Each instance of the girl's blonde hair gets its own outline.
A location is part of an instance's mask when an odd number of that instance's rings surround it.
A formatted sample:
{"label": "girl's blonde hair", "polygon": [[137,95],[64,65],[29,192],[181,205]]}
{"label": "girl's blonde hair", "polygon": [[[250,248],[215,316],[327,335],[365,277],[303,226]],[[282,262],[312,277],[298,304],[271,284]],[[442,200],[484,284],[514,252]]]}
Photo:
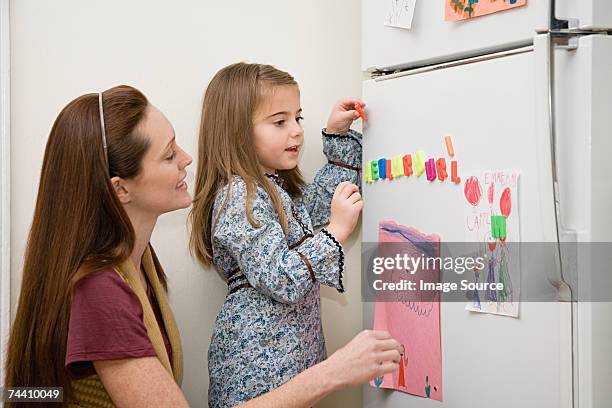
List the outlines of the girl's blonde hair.
{"label": "girl's blonde hair", "polygon": [[[284,232],[287,232],[288,223],[281,199],[275,188],[262,171],[259,160],[253,147],[253,124],[256,111],[278,86],[297,86],[295,79],[288,73],[277,69],[272,66],[259,64],[236,63],[221,69],[213,78],[206,91],[203,103],[199,136],[198,159],[193,206],[189,216],[191,225],[190,250],[205,267],[212,263],[212,230],[215,222],[212,218],[212,212],[217,190],[226,185],[231,185],[233,175],[240,176],[246,183],[247,192],[245,205],[248,221],[255,227],[259,227],[253,215],[253,199],[258,184],[263,187],[271,199]],[[290,170],[278,171],[285,189],[294,199],[300,196],[304,181],[298,167]],[[231,191],[229,187],[223,206],[230,200]]]}

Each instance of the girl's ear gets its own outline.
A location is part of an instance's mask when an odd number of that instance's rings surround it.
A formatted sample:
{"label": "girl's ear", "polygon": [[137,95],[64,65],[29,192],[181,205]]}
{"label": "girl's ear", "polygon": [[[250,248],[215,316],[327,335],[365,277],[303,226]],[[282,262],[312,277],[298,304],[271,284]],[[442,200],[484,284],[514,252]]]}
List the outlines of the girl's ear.
{"label": "girl's ear", "polygon": [[119,200],[122,204],[127,204],[131,202],[131,197],[129,191],[125,182],[122,178],[116,176],[111,178],[111,183],[117,196]]}

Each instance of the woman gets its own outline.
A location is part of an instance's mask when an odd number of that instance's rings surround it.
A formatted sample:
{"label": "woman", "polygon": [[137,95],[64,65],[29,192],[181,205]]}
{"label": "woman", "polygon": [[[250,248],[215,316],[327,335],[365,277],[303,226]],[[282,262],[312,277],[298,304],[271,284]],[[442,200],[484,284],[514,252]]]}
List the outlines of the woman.
{"label": "woman", "polygon": [[[167,300],[165,275],[149,242],[158,215],[189,206],[191,201],[184,178],[192,158],[177,145],[171,124],[137,89],[119,85],[100,94],[86,94],[69,103],[58,116],[51,130],[45,152],[34,216],[26,250],[20,299],[8,346],[5,387],[63,386],[65,406],[109,407],[188,406],[179,386],[182,373],[182,353],[177,326]],[[308,406],[327,393],[339,388],[359,383],[397,368],[399,345],[385,333],[369,332],[362,334],[329,359],[271,393],[249,402],[244,406]],[[335,384],[321,386],[321,375],[337,379]]]}

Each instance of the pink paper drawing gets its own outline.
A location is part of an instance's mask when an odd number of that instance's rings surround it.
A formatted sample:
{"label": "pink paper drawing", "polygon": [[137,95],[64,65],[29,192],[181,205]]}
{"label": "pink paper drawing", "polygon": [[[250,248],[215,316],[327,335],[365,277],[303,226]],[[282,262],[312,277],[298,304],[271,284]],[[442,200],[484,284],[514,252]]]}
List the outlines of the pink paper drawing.
{"label": "pink paper drawing", "polygon": [[[387,331],[404,346],[405,351],[402,357],[402,367],[396,372],[374,380],[372,386],[402,391],[410,394],[442,401],[442,366],[439,292],[433,296],[429,295],[422,297],[420,301],[378,301],[375,305],[374,329]],[[436,234],[425,234],[413,228],[400,225],[392,221],[382,221],[379,225],[379,243],[402,243],[403,252],[415,257],[425,256],[432,257],[440,257],[440,237]],[[410,279],[440,282],[440,270],[419,270]],[[388,275],[382,278],[388,282],[397,282],[408,272],[392,270],[383,273]],[[381,245],[377,256],[386,257],[395,257],[394,247]]]}

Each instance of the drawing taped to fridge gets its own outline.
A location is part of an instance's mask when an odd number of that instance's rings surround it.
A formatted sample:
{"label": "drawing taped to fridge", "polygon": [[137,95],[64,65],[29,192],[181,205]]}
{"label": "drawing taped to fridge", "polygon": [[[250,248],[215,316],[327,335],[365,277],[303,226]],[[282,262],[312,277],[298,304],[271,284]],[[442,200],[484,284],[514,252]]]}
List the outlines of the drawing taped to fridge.
{"label": "drawing taped to fridge", "polygon": [[[415,298],[406,299],[398,296],[397,301],[379,300],[375,304],[373,329],[388,331],[404,348],[398,371],[375,379],[370,384],[375,387],[395,390],[439,401],[443,401],[440,307],[439,293],[432,294],[417,290]],[[411,257],[417,257],[424,254],[430,257],[440,257],[441,236],[435,233],[424,233],[413,227],[408,227],[389,220],[379,222],[379,242],[392,245],[379,245],[378,256],[389,258],[396,256],[398,247],[392,244],[402,244],[402,252]],[[440,269],[435,267],[431,269],[423,268],[408,274],[413,276],[415,280],[424,280],[428,282],[440,282]],[[387,272],[383,279],[388,282],[397,282],[407,278],[406,271],[392,269]]]}
{"label": "drawing taped to fridge", "polygon": [[387,15],[384,24],[387,26],[408,29],[412,29],[412,23],[416,4],[416,0],[388,0],[388,6]]}
{"label": "drawing taped to fridge", "polygon": [[446,5],[445,12],[445,21],[456,21],[469,19],[515,8],[527,5],[527,0],[445,0]]}
{"label": "drawing taped to fridge", "polygon": [[519,309],[521,270],[520,269],[520,224],[518,200],[519,172],[515,170],[503,170],[501,171],[484,171],[472,172],[466,179],[464,186],[466,242],[478,242],[478,255],[484,258],[485,268],[481,270],[475,269],[471,278],[474,282],[492,284],[502,283],[502,290],[473,290],[472,297],[466,308],[471,311],[518,317]]}

